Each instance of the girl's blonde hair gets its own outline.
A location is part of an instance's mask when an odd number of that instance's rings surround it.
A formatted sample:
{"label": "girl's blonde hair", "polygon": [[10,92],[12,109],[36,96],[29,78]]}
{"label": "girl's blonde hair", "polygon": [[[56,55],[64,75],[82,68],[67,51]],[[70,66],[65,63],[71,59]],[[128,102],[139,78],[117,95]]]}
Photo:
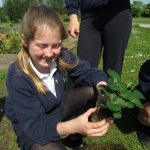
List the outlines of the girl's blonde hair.
{"label": "girl's blonde hair", "polygon": [[[35,32],[39,29],[41,29],[43,24],[45,24],[49,26],[50,28],[55,30],[62,36],[62,40],[65,38],[66,34],[65,28],[62,20],[58,13],[57,14],[54,10],[50,9],[39,3],[36,3],[30,7],[24,15],[22,21],[21,31],[24,37],[24,39],[27,45],[35,38]],[[20,51],[15,60],[15,67],[18,73],[20,71],[18,67],[20,67],[22,71],[24,71],[31,79],[34,83],[39,93],[44,94],[46,93],[48,89],[45,87],[43,83],[36,74],[33,70],[29,63],[30,59],[28,48],[23,45],[22,46],[21,51]],[[71,69],[75,67],[78,63],[78,58],[77,58],[75,63],[73,64],[69,64],[65,62],[63,58],[59,57],[56,61],[56,62],[58,66],[58,70],[63,74],[67,74],[66,69]]]}

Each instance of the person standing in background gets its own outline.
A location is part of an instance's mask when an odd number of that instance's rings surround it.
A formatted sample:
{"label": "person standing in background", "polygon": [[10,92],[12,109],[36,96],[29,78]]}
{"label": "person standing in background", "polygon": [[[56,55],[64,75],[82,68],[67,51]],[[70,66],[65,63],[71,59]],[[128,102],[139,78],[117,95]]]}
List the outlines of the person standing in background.
{"label": "person standing in background", "polygon": [[[132,26],[132,18],[130,2],[129,0],[72,0],[65,0],[67,10],[69,15],[70,23],[68,29],[70,36],[74,37],[78,37],[78,41],[77,54],[81,60],[82,59],[87,60],[91,65],[93,67],[98,67],[101,55],[102,55],[103,59],[103,68],[104,72],[108,75],[107,70],[110,69],[114,70],[121,75],[123,64],[125,52],[131,32]],[[81,24],[79,23],[78,18],[78,9],[80,9],[81,15]],[[103,47],[103,52],[102,50]]]}

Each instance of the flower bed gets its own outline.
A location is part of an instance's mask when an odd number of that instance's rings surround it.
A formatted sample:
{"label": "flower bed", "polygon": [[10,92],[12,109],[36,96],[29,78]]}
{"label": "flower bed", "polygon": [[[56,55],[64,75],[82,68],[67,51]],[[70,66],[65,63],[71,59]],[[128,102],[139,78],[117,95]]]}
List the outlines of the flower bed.
{"label": "flower bed", "polygon": [[17,54],[19,51],[21,47],[21,45],[20,34],[17,32],[9,32],[11,33],[4,34],[0,34],[0,54]]}
{"label": "flower bed", "polygon": [[[20,33],[18,32],[11,32],[7,34],[0,34],[0,54],[18,54],[18,52],[19,52],[21,48],[21,44]],[[63,42],[63,46],[66,47],[71,50],[72,49],[76,47],[76,44],[77,38],[75,38],[67,37]]]}

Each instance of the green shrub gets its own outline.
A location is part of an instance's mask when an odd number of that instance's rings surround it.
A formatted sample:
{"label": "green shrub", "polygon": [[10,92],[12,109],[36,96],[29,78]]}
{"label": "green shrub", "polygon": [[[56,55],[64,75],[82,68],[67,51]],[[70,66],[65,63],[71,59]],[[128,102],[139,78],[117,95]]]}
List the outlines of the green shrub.
{"label": "green shrub", "polygon": [[20,35],[18,32],[11,32],[7,34],[7,37],[1,37],[0,35],[0,54],[18,54],[18,52],[19,52],[21,48],[21,44]]}

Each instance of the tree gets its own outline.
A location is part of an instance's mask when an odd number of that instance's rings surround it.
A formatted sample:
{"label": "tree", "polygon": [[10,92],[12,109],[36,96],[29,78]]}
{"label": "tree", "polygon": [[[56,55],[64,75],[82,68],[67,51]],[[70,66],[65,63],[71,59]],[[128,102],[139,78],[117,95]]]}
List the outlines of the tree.
{"label": "tree", "polygon": [[62,15],[66,13],[67,11],[66,12],[65,1],[63,0],[46,0],[44,1],[45,3],[44,4],[48,7],[53,9],[58,12],[58,13]]}
{"label": "tree", "polygon": [[137,16],[141,15],[142,11],[144,7],[144,6],[143,2],[139,1],[134,1],[132,5],[131,3],[132,14],[136,17],[139,17]]}
{"label": "tree", "polygon": [[2,8],[1,6],[0,11],[0,22],[6,22],[8,18],[7,14],[3,6]]}
{"label": "tree", "polygon": [[148,3],[147,5],[148,13],[149,18],[150,16],[150,3]]}
{"label": "tree", "polygon": [[10,21],[12,22],[13,21],[17,22],[21,19],[23,15],[32,4],[39,1],[43,2],[41,1],[43,0],[4,0],[3,3],[4,8],[8,16]]}

